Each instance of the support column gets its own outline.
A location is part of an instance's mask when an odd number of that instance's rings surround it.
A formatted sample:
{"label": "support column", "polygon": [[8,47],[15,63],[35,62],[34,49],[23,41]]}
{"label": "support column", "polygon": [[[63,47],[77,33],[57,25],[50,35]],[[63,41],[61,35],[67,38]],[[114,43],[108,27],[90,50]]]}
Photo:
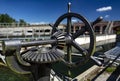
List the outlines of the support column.
{"label": "support column", "polygon": [[52,64],[31,64],[32,66],[31,67],[31,71],[33,75],[34,80],[37,81],[50,81],[50,72],[51,70],[50,65]]}

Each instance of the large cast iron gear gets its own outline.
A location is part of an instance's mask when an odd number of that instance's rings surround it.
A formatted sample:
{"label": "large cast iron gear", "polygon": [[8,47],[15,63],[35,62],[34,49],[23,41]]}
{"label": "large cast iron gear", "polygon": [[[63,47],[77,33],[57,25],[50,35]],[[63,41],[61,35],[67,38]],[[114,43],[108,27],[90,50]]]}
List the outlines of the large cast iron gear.
{"label": "large cast iron gear", "polygon": [[47,47],[43,46],[42,47],[38,47],[30,49],[30,50],[22,55],[22,58],[26,61],[30,63],[39,63],[37,64],[44,63],[50,63],[54,62],[62,60],[60,59],[64,57],[64,56],[62,52],[63,51],[61,51],[58,49],[54,47],[51,49]]}
{"label": "large cast iron gear", "polygon": [[[81,14],[73,13],[67,13],[63,15],[58,18],[53,27],[52,36],[52,38],[57,40],[57,45],[54,44],[53,46],[58,46],[62,43],[67,46],[67,51],[66,56],[67,60],[63,59],[62,60],[65,64],[71,67],[73,66],[77,66],[82,65],[88,60],[89,60],[90,56],[94,53],[95,47],[95,35],[91,25],[87,20],[87,19],[80,15]],[[86,31],[89,32],[90,42],[89,47],[88,45],[88,49],[86,49],[79,45],[75,40],[77,38],[81,35],[83,35]],[[78,19],[82,21],[85,25],[84,27],[80,29],[75,33],[71,33],[70,29],[72,25],[71,22],[72,24],[72,19],[73,17]],[[73,62],[72,59],[72,58],[74,55],[73,53],[72,55],[70,51],[71,47],[72,46],[78,50],[82,55],[82,58],[78,60]],[[59,24],[65,19],[67,19],[66,33],[65,31],[65,33],[58,29]],[[79,42],[81,42],[80,40]]]}

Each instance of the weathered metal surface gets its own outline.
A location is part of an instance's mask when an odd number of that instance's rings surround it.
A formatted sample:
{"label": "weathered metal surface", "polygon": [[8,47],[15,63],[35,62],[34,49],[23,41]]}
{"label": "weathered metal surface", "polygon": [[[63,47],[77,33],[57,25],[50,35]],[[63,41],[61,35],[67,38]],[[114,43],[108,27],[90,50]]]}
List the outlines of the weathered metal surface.
{"label": "weathered metal surface", "polygon": [[108,59],[113,60],[117,57],[119,58],[116,59],[117,62],[120,62],[120,57],[117,56],[119,56],[120,54],[120,47],[118,46],[115,47],[109,50],[104,53]]}
{"label": "weathered metal surface", "polygon": [[36,48],[32,49],[29,51],[23,54],[22,57],[25,61],[35,63],[50,63],[58,61],[64,58],[64,53],[56,48],[53,48],[51,49],[47,47],[38,47],[40,48]]}

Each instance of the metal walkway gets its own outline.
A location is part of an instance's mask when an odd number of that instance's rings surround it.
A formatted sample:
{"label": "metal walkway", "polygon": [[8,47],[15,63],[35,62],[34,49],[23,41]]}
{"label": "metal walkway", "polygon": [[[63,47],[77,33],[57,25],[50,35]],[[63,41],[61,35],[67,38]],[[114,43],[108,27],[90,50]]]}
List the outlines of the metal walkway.
{"label": "metal walkway", "polygon": [[104,53],[107,58],[111,60],[115,60],[113,59],[117,58],[116,61],[117,62],[119,62],[120,64],[120,45],[115,45],[117,46],[109,50]]}

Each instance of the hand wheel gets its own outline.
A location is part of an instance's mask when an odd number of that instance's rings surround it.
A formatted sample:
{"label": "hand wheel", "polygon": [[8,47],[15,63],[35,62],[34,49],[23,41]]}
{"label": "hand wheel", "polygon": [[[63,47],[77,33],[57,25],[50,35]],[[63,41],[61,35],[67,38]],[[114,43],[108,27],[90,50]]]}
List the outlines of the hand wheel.
{"label": "hand wheel", "polygon": [[[52,37],[50,38],[56,39],[58,41],[57,44],[53,44],[53,46],[59,47],[60,46],[63,44],[66,45],[63,47],[67,46],[66,47],[65,55],[67,57],[61,60],[67,65],[71,67],[76,66],[83,65],[90,57],[94,52],[95,48],[95,35],[91,25],[87,20],[87,19],[80,15],[81,14],[71,13],[67,13],[63,15],[58,18],[53,27],[52,33]],[[86,49],[79,44],[84,41],[80,40],[80,36],[81,36],[86,33],[87,31],[88,35],[87,37],[89,38],[88,41],[89,45],[88,43],[88,48]],[[85,26],[80,28],[75,32],[73,32],[72,29],[73,28],[72,23],[73,25],[72,21],[75,19],[81,21],[78,23],[83,23],[84,25]],[[60,24],[61,24],[63,23],[65,24],[66,22],[66,28],[62,28],[64,29],[66,30],[60,30],[59,27],[60,29]],[[80,54],[78,54],[72,53],[71,49],[74,48],[78,50]],[[81,58],[77,59],[74,58],[76,56]]]}

